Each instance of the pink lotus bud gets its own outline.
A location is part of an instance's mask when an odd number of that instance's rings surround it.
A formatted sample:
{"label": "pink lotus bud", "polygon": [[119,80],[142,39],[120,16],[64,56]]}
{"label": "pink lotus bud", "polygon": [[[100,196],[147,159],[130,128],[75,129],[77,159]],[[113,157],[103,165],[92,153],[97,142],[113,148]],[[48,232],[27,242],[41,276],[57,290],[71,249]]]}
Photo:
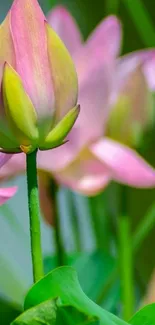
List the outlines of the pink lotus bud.
{"label": "pink lotus bud", "polygon": [[76,72],[71,58],[63,43],[54,31],[48,24],[38,3],[37,0],[14,0],[13,4],[5,20],[0,27],[0,41],[3,45],[0,54],[0,79],[2,86],[0,109],[0,148],[7,152],[18,152],[23,151],[27,153],[37,149],[45,150],[61,145],[64,139],[72,127],[78,115],[79,109],[77,105],[77,91],[78,89]]}

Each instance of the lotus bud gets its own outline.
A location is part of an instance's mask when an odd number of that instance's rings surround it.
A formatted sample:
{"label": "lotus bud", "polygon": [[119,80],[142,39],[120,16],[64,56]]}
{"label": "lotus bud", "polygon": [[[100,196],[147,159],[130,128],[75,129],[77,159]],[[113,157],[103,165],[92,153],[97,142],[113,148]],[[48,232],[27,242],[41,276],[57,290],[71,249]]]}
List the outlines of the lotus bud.
{"label": "lotus bud", "polygon": [[77,77],[74,65],[66,47],[54,31],[48,24],[38,3],[37,0],[14,0],[13,4],[6,18],[0,27],[0,41],[3,46],[0,53],[0,80],[1,84],[0,105],[0,150],[6,152],[21,152],[30,153],[36,149],[47,150],[61,145],[72,127],[79,113],[79,105],[77,105],[78,86]]}

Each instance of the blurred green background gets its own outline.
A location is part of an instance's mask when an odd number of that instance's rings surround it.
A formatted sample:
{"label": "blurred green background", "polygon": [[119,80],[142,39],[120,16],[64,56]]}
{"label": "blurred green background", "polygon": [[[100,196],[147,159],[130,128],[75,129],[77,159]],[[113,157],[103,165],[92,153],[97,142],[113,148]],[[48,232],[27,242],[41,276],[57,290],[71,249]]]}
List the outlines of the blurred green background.
{"label": "blurred green background", "polygon": [[[110,197],[118,199],[117,193],[121,190],[121,186],[112,183],[105,191],[95,198],[89,199],[73,193],[66,189],[61,189],[58,195],[63,240],[66,251],[74,253],[75,249],[75,244],[79,240],[81,245],[78,248],[78,257],[73,254],[69,257],[69,262],[77,268],[81,284],[90,297],[95,300],[101,295],[100,288],[105,289],[104,293],[104,297],[102,305],[115,313],[119,313],[119,304],[115,303],[119,301],[120,292],[119,277],[115,277],[115,281],[109,280],[114,284],[109,288],[106,281],[109,276],[114,276],[112,272],[116,262],[109,253],[108,244],[108,237],[114,237],[113,241],[115,242],[115,228],[117,213],[116,209],[107,210],[107,203]],[[0,292],[3,299],[2,304],[0,301],[0,312],[5,320],[3,325],[8,324],[11,319],[18,313],[18,308],[4,302],[4,298],[20,305],[24,294],[32,282],[28,224],[27,216],[26,187],[25,177],[23,176],[8,183],[10,184],[18,184],[20,190],[14,198],[10,200],[7,205],[0,207]],[[135,0],[64,0],[60,1],[56,0],[40,0],[41,5],[46,14],[54,5],[63,4],[72,14],[75,17],[85,39],[100,21],[109,14],[117,14],[122,23],[123,29],[122,54],[137,50],[142,48],[155,47],[155,1]],[[134,260],[136,279],[138,284],[138,288],[136,292],[137,302],[139,296],[144,294],[148,282],[155,265],[155,231],[152,226],[154,223],[155,208],[151,211],[152,217],[149,226],[151,230],[148,233]],[[126,209],[131,219],[133,233],[140,221],[155,201],[155,190],[141,190],[125,188],[127,199]],[[51,233],[51,229],[42,219],[42,238],[44,255],[46,256],[45,263],[46,271],[55,265],[54,257],[51,261],[52,247],[54,253],[54,239]],[[137,149],[155,168],[155,161],[154,138],[155,132],[151,130],[146,135],[146,141]],[[11,0],[0,1],[0,22],[4,18],[12,2]],[[80,238],[75,239],[72,230],[72,221],[75,214],[77,215]],[[96,244],[95,232],[92,226],[92,219],[90,216],[95,218],[95,224],[98,228],[99,238]],[[70,197],[74,206],[69,205]],[[100,247],[100,251],[95,249]],[[103,287],[105,282],[107,287]],[[80,251],[83,252],[81,256]]]}

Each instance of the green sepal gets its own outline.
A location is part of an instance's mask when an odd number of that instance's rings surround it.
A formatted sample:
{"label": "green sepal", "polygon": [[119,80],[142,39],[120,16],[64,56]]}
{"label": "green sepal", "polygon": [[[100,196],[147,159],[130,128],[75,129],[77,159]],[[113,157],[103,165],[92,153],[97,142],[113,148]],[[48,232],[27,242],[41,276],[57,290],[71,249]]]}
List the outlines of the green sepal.
{"label": "green sepal", "polygon": [[33,105],[29,97],[24,88],[22,81],[20,77],[17,73],[10,65],[6,63],[4,67],[4,70],[2,84],[2,90],[6,119],[8,123],[10,129],[19,145],[29,145],[36,144],[38,139],[37,116]]}
{"label": "green sepal", "polygon": [[79,114],[80,110],[80,106],[78,105],[77,105],[67,113],[63,119],[57,124],[47,136],[44,141],[39,147],[40,150],[48,150],[59,146],[63,144],[64,142],[64,140],[72,128]]}

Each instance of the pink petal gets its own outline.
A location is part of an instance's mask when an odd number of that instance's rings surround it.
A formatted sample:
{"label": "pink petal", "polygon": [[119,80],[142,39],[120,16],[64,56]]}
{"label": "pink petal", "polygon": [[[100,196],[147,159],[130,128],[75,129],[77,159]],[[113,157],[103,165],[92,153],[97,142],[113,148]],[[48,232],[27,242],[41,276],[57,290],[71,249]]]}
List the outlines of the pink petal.
{"label": "pink petal", "polygon": [[39,151],[38,154],[38,167],[40,170],[52,172],[58,171],[62,169],[63,169],[74,160],[80,150],[80,145],[78,135],[75,130],[74,135],[72,132],[72,137],[71,135],[70,140],[61,146],[47,151]]}
{"label": "pink petal", "polygon": [[[81,106],[81,111],[73,129],[79,129],[78,136],[79,141],[83,146],[87,143],[97,138],[102,136],[104,132],[104,127],[106,123],[106,120],[109,114],[109,110],[111,102],[110,100],[111,96],[113,77],[112,71],[107,66],[103,64],[101,58],[100,63],[100,67],[98,64],[91,67],[88,73],[87,77],[84,81],[80,83],[79,92],[79,98],[78,100]],[[74,131],[72,131],[68,138],[70,139]]]}
{"label": "pink petal", "polygon": [[155,67],[155,51],[154,49],[150,49],[148,50],[144,50],[133,52],[120,58],[118,62],[118,69],[119,75],[122,79],[131,73],[138,65],[142,65],[143,70],[149,86],[151,91],[155,90],[155,79],[154,75]]}
{"label": "pink petal", "polygon": [[133,150],[119,143],[114,141],[107,138],[104,138],[91,146],[91,151],[100,161],[104,163],[112,174],[112,178],[116,181],[130,186],[144,188],[151,187],[155,187],[155,170],[143,159]]}
{"label": "pink petal", "polygon": [[63,177],[63,175],[58,175],[60,174],[55,175],[55,177],[58,183],[69,188],[74,191],[87,196],[94,196],[99,193],[107,186],[110,181],[110,177],[105,173],[105,175],[100,176],[96,177],[92,175],[81,175],[79,179],[75,178],[77,177],[67,178]]}
{"label": "pink petal", "polygon": [[92,50],[97,49],[101,45],[105,51],[104,53],[103,51],[103,55],[107,54],[113,57],[116,57],[119,53],[120,49],[121,37],[121,27],[120,22],[117,18],[116,16],[108,16],[107,18],[103,20],[90,36],[87,41],[85,46],[87,47],[87,50]]}
{"label": "pink petal", "polygon": [[155,72],[155,49],[151,49],[147,50],[141,50],[137,52],[133,52],[131,55],[135,56],[137,55],[141,61],[143,65],[143,70],[148,83],[149,87],[151,91],[155,91]]}
{"label": "pink petal", "polygon": [[17,187],[11,187],[9,188],[0,188],[0,205],[4,204],[5,202],[13,196],[14,196],[17,190]]}
{"label": "pink petal", "polygon": [[62,40],[71,54],[73,54],[77,51],[78,51],[81,46],[82,42],[82,37],[79,29],[74,19],[70,14],[65,7],[61,6],[57,6],[49,13],[47,19],[52,28],[53,28]]}
{"label": "pink petal", "polygon": [[116,140],[129,144],[137,144],[145,127],[152,123],[152,104],[151,95],[148,84],[146,76],[144,70],[145,66],[152,58],[153,54],[153,50],[149,50],[142,52],[134,52],[121,58],[117,60],[117,63],[115,69],[115,87],[113,87],[111,94],[111,109],[109,112],[109,117],[107,126],[107,130],[106,134]]}
{"label": "pink petal", "polygon": [[144,72],[147,79],[150,90],[155,91],[155,52],[154,50],[154,54],[150,60],[146,61],[145,65],[144,66]]}
{"label": "pink petal", "polygon": [[12,6],[11,11],[11,28],[13,41],[15,50],[16,60],[16,69],[19,74],[22,78],[25,89],[29,95],[38,113],[39,117],[44,117],[51,116],[54,98],[53,92],[52,81],[48,59],[47,46],[45,24],[45,18],[42,12],[37,0],[15,0]]}
{"label": "pink petal", "polygon": [[[85,44],[82,51],[81,49],[75,58],[76,66],[78,74],[79,84],[79,102],[81,106],[81,111],[78,119],[75,125],[75,128],[79,129],[79,142],[84,145],[89,142],[103,135],[105,125],[111,103],[111,94],[115,86],[114,82],[116,57],[120,48],[121,30],[120,24],[116,17],[110,16],[101,23],[93,33]],[[71,138],[73,131],[72,131],[69,138]]]}
{"label": "pink petal", "polygon": [[122,84],[123,86],[124,80],[128,79],[130,75],[134,72],[137,67],[141,65],[141,61],[138,55],[130,55],[130,54],[122,57],[117,60],[116,72],[116,76],[119,82],[119,85],[121,88]]}
{"label": "pink petal", "polygon": [[94,195],[99,192],[107,186],[111,179],[110,171],[106,168],[106,166],[93,156],[90,152],[84,151],[79,156],[79,157],[65,168],[65,169],[54,174],[55,177],[58,182],[72,189],[85,195],[90,195],[88,196]]}
{"label": "pink petal", "polygon": [[60,38],[50,26],[46,23],[47,39],[49,60],[52,76],[55,93],[56,118],[55,122],[59,121],[69,112],[71,108],[75,107],[77,103],[78,91],[78,82],[76,70],[72,59],[67,49]]}
{"label": "pink petal", "polygon": [[[74,159],[77,154],[76,150],[71,142],[69,142],[59,147],[51,150],[43,151],[38,151],[37,162],[38,160],[38,168],[39,170],[48,172],[52,173],[61,170],[67,166]],[[0,168],[0,181],[4,181],[10,179],[19,175],[25,172],[26,170],[26,160],[25,154],[21,153],[19,154],[15,154],[11,156],[13,157]]]}
{"label": "pink petal", "polygon": [[124,78],[126,80],[139,66],[144,66],[145,63],[150,61],[152,58],[153,53],[152,50],[147,50],[147,51],[142,53],[141,51],[133,52],[129,54],[125,55],[118,59],[117,64],[116,71],[117,75],[116,75],[119,80],[123,82]]}
{"label": "pink petal", "polygon": [[12,154],[10,154],[0,153],[0,168],[2,168],[2,166],[3,166],[9,161],[12,156]]}
{"label": "pink petal", "polygon": [[144,127],[148,126],[151,121],[152,115],[152,105],[151,94],[148,88],[147,81],[144,74],[143,67],[138,61],[126,60],[122,63],[120,60],[116,67],[115,76],[115,81],[116,85],[111,95],[111,108],[109,112],[109,116],[106,127],[106,135],[113,138],[125,143],[132,144],[137,144],[142,131]]}
{"label": "pink petal", "polygon": [[[116,58],[119,53],[120,49],[121,37],[121,28],[119,20],[114,16],[109,16],[99,24],[99,25],[90,36],[84,45],[83,50],[80,51],[75,58],[76,65],[78,74],[82,76],[86,74],[88,69],[93,65],[95,60],[96,64],[101,57],[102,57],[102,63],[110,63]],[[81,81],[81,76],[80,79]]]}
{"label": "pink petal", "polygon": [[5,61],[9,62],[14,68],[15,66],[15,55],[14,50],[13,43],[11,35],[10,26],[10,13],[9,13],[3,22],[0,26],[0,41],[3,46],[1,46],[0,53],[0,63],[1,65],[4,64]]}
{"label": "pink petal", "polygon": [[[0,85],[1,85],[3,73],[4,64],[6,61],[10,63],[14,68],[15,66],[15,56],[12,38],[11,36],[10,25],[10,12],[0,26],[0,43],[4,45],[2,47],[1,45],[0,54]],[[0,89],[0,115],[3,115],[4,117],[4,111],[2,107],[2,101],[1,90],[1,86]]]}
{"label": "pink petal", "polygon": [[[16,176],[21,174],[25,172],[26,166],[25,161],[26,163],[26,157],[24,153],[20,153],[22,154],[13,154],[11,158],[0,168],[0,181],[3,181],[16,177]],[[7,154],[6,156],[11,156]]]}
{"label": "pink petal", "polygon": [[[51,150],[43,151],[38,151],[38,157],[37,155],[38,165],[38,169],[44,171],[50,172],[50,173],[61,170],[62,169],[68,165],[74,159],[77,154],[76,151],[76,147],[74,151],[73,148],[73,143],[69,142],[59,147]],[[6,162],[4,164],[0,169],[0,181],[4,181],[10,179],[19,175],[25,172],[26,170],[26,158],[24,153],[19,153],[21,154],[15,154]],[[5,161],[5,154],[4,154],[0,154],[0,160],[2,155],[2,161],[4,158]],[[9,157],[8,153],[6,156]]]}

